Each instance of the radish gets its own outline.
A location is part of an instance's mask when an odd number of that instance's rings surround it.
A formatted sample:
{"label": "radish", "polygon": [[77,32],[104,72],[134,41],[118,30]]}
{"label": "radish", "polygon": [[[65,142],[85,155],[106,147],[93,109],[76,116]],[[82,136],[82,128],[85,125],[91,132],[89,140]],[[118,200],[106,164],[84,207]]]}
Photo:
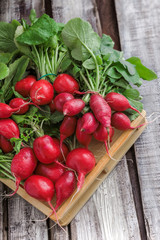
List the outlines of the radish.
{"label": "radish", "polygon": [[15,155],[13,159],[12,158],[11,166],[11,170],[12,174],[16,179],[16,190],[11,194],[7,196],[12,196],[18,191],[19,185],[21,181],[26,179],[30,176],[31,176],[36,167],[37,163],[37,160],[32,149],[28,147],[26,148],[21,149],[19,153]]}
{"label": "radish", "polygon": [[[61,152],[60,153],[60,154],[57,158],[59,162],[64,162],[64,161],[66,158],[69,152],[69,150],[65,143],[62,144],[62,148],[63,156]],[[54,141],[58,146],[60,149],[60,140],[56,138],[53,138]]]}
{"label": "radish", "polygon": [[60,112],[63,112],[63,106],[65,103],[66,102],[70,100],[74,99],[73,95],[69,93],[61,93],[57,95],[54,100],[56,110]]}
{"label": "radish", "polygon": [[54,185],[51,180],[43,176],[36,175],[32,175],[25,181],[24,186],[25,191],[32,197],[42,201],[46,201],[48,203],[55,215],[58,223],[60,225],[58,221],[56,212],[51,202],[51,201],[53,197],[55,192]]}
{"label": "radish", "polygon": [[39,137],[34,140],[33,145],[34,152],[38,160],[43,163],[48,164],[52,163],[56,161],[58,156],[60,155],[60,150],[59,148],[52,138],[48,135],[44,135],[44,136]]}
{"label": "radish", "polygon": [[112,142],[112,138],[114,134],[114,130],[111,126],[109,130],[109,135],[108,137],[108,132],[107,128],[106,128],[102,125],[100,124],[96,130],[93,135],[96,140],[100,141],[105,143],[106,150],[110,158],[113,159],[110,155],[108,149],[107,141],[110,142]]}
{"label": "radish", "polygon": [[86,149],[82,148],[78,148],[73,150],[68,154],[66,162],[66,166],[72,169],[73,169],[78,172],[78,179],[77,188],[77,192],[82,188],[84,181],[86,173],[87,174],[93,169],[96,163],[95,158],[92,152]]}
{"label": "radish", "polygon": [[19,130],[18,125],[11,119],[0,119],[0,135],[1,135],[7,138],[8,139],[10,139],[14,137],[15,138],[19,138],[20,133]]}
{"label": "radish", "polygon": [[67,101],[63,106],[63,114],[66,115],[70,116],[74,116],[81,112],[85,106],[85,102],[83,100],[79,99],[74,99]]}
{"label": "radish", "polygon": [[15,90],[24,97],[27,98],[25,97],[29,97],[30,93],[30,90],[32,86],[36,81],[36,77],[32,75],[28,75],[27,77],[17,82],[15,86]]}
{"label": "radish", "polygon": [[111,123],[111,109],[109,105],[107,103],[103,98],[103,97],[97,94],[93,94],[90,99],[90,106],[97,120],[105,127],[110,127]]}
{"label": "radish", "polygon": [[52,100],[54,96],[54,90],[52,84],[46,80],[42,79],[40,80],[35,82],[32,86],[30,92],[30,96],[33,102],[38,105],[42,105],[49,104]]}
{"label": "radish", "polygon": [[73,94],[75,90],[79,90],[79,85],[77,81],[71,76],[67,74],[63,73],[64,74],[59,74],[54,81],[53,86],[54,88],[57,93],[61,93],[65,92]]}
{"label": "radish", "polygon": [[32,104],[26,101],[21,98],[14,98],[10,101],[9,106],[14,109],[17,108],[19,108],[19,110],[15,112],[15,114],[20,115],[26,113],[29,109],[29,105]]}
{"label": "radish", "polygon": [[62,145],[63,141],[68,137],[70,137],[75,131],[77,121],[75,117],[71,117],[65,116],[64,119],[61,124],[60,129],[60,148],[63,154]]}
{"label": "radish", "polygon": [[83,131],[87,134],[91,134],[94,133],[97,128],[99,124],[97,120],[95,118],[93,114],[94,113],[89,112],[87,113],[85,113],[82,117],[82,122],[83,122],[82,126],[81,131]]}
{"label": "radish", "polygon": [[112,110],[117,111],[124,111],[129,108],[139,113],[140,114],[141,114],[137,109],[131,106],[127,98],[121,94],[115,92],[111,92],[107,94],[105,98],[106,102],[108,103]]}
{"label": "radish", "polygon": [[64,168],[55,163],[47,164],[48,165],[40,163],[39,163],[35,171],[36,176],[37,175],[40,175],[46,177],[52,181],[52,182],[56,182],[61,176],[64,172]]}
{"label": "radish", "polygon": [[13,151],[13,147],[11,143],[8,139],[1,135],[0,136],[0,147],[4,153],[9,153]]}
{"label": "radish", "polygon": [[52,114],[53,113],[56,111],[54,100],[53,100],[49,103],[49,107]]}
{"label": "radish", "polygon": [[14,108],[12,108],[8,105],[4,103],[0,103],[0,118],[7,118],[11,117],[12,114],[19,111],[20,109],[20,107],[17,107],[13,109]]}
{"label": "radish", "polygon": [[112,115],[111,120],[111,125],[117,129],[121,130],[134,129],[138,128],[146,124],[146,123],[140,125],[136,127],[131,127],[131,122],[129,118],[124,113],[118,112],[116,112]]}
{"label": "radish", "polygon": [[79,118],[77,122],[76,133],[76,137],[79,143],[85,146],[85,148],[88,148],[89,143],[90,144],[92,137],[92,135],[88,134],[85,133],[87,132],[81,131],[83,124],[83,119],[81,118]]}
{"label": "radish", "polygon": [[60,205],[67,199],[69,198],[74,191],[76,186],[76,178],[74,172],[70,171],[67,171],[56,181],[55,185],[56,197],[56,203],[55,210],[57,210]]}

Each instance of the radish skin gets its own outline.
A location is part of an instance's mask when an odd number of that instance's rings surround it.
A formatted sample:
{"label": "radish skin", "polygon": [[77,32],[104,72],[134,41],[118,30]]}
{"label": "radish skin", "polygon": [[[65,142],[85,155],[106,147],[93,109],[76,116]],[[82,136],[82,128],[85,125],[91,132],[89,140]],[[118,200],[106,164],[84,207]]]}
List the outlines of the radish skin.
{"label": "radish skin", "polygon": [[65,171],[63,167],[58,165],[57,163],[45,164],[39,163],[35,171],[35,174],[38,175],[46,177],[52,181],[52,182],[56,182],[61,176],[64,172]]}
{"label": "radish skin", "polygon": [[56,161],[58,156],[60,155],[60,150],[59,148],[52,138],[48,135],[44,135],[44,136],[39,137],[34,140],[33,145],[34,152],[38,160],[42,163],[48,164],[52,163]]}
{"label": "radish skin", "polygon": [[66,102],[70,100],[74,99],[73,95],[69,93],[61,93],[57,95],[54,100],[56,110],[60,112],[63,112],[63,107]]}
{"label": "radish skin", "polygon": [[[57,158],[59,162],[65,162],[63,161],[67,159],[66,158],[69,152],[69,150],[65,143],[63,143],[62,146],[63,156],[61,151],[60,154]],[[60,149],[60,140],[56,138],[53,138],[53,140],[57,145]]]}
{"label": "radish skin", "polygon": [[81,189],[84,183],[85,177],[85,175],[89,173],[94,167],[96,163],[95,158],[92,152],[86,149],[82,148],[78,148],[73,150],[68,154],[66,162],[66,166],[67,166],[70,168],[75,170],[78,174],[77,192],[76,193]]}
{"label": "radish skin", "polygon": [[15,108],[19,108],[19,110],[15,112],[14,113],[18,115],[25,114],[29,109],[29,107],[30,103],[28,101],[24,100],[21,98],[14,98],[10,101],[9,106],[14,110]]}
{"label": "radish skin", "polygon": [[30,92],[30,96],[33,102],[38,105],[44,105],[49,104],[52,100],[54,96],[54,90],[52,84],[46,80],[42,79],[40,80],[35,82],[32,86]]}
{"label": "radish skin", "polygon": [[30,90],[32,86],[36,81],[36,77],[32,75],[28,75],[26,78],[22,79],[16,83],[15,88],[16,91],[24,97],[27,98],[25,97],[29,97],[30,93]]}
{"label": "radish skin", "polygon": [[92,135],[88,134],[85,133],[87,132],[81,131],[83,124],[83,119],[81,118],[79,118],[77,122],[76,133],[76,137],[79,143],[85,146],[85,148],[89,149],[88,148],[89,143],[90,144],[92,137]]}
{"label": "radish skin", "polygon": [[28,147],[29,148],[25,148],[21,149],[19,153],[15,155],[13,159],[12,158],[11,167],[11,171],[13,176],[15,177],[16,181],[16,190],[11,194],[6,196],[12,196],[18,191],[19,185],[21,181],[26,179],[30,176],[31,176],[36,167],[37,163],[37,160],[32,149]]}
{"label": "radish skin", "polygon": [[14,137],[15,138],[19,138],[20,133],[19,130],[18,125],[11,119],[0,119],[0,135],[4,136],[5,138],[10,139]]}
{"label": "radish skin", "polygon": [[112,114],[111,122],[112,126],[116,128],[117,129],[122,130],[135,129],[140,127],[144,125],[146,125],[146,123],[140,125],[136,127],[131,127],[131,122],[129,118],[124,113],[118,112],[114,112],[116,113]]}
{"label": "radish skin", "polygon": [[69,93],[73,94],[75,90],[79,90],[79,85],[77,81],[71,76],[67,74],[62,73],[64,74],[59,74],[54,81],[53,86],[56,92],[59,93]]}
{"label": "radish skin", "polygon": [[74,99],[67,101],[63,106],[63,114],[69,116],[74,116],[81,112],[85,106],[85,102],[83,100],[79,99]]}
{"label": "radish skin", "polygon": [[60,147],[61,151],[63,151],[62,148],[62,144],[63,142],[66,138],[71,136],[75,131],[77,121],[75,117],[73,117],[65,116],[64,119],[61,124],[60,129]]}
{"label": "radish skin", "polygon": [[54,100],[52,100],[50,104],[49,103],[49,107],[52,114],[53,113],[56,111]]}
{"label": "radish skin", "polygon": [[127,98],[121,94],[113,92],[111,92],[107,94],[105,98],[106,102],[108,103],[112,110],[120,112],[130,108],[131,109],[137,112],[141,115],[141,113],[135,108],[131,106]]}
{"label": "radish skin", "polygon": [[83,131],[87,134],[91,134],[94,133],[97,128],[99,124],[95,117],[94,117],[93,113],[89,112],[90,113],[85,113],[82,117],[82,122],[83,122],[82,126],[81,131]]}
{"label": "radish skin", "polygon": [[94,114],[97,120],[105,127],[110,127],[111,125],[111,109],[109,105],[107,103],[103,98],[103,97],[97,94],[93,94],[90,99],[90,107]]}
{"label": "radish skin", "polygon": [[8,139],[1,135],[0,136],[0,147],[4,153],[9,153],[13,151],[13,147],[11,143]]}
{"label": "radish skin", "polygon": [[73,171],[67,171],[56,181],[55,185],[56,197],[56,203],[55,210],[57,210],[60,205],[67,199],[71,196],[74,191],[76,187],[76,179],[75,175]]}

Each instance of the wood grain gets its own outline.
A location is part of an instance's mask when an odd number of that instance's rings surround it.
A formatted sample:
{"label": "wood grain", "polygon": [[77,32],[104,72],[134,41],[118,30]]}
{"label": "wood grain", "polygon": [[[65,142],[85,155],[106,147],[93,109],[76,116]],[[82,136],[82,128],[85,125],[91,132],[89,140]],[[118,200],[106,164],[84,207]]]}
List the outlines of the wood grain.
{"label": "wood grain", "polygon": [[102,32],[106,34],[111,36],[111,37],[115,43],[115,49],[121,50],[120,49],[119,31],[118,29],[116,13],[115,8],[114,1],[112,0],[96,0],[97,5],[98,9],[99,17],[100,17],[100,21],[102,29]]}
{"label": "wood grain", "polygon": [[[155,0],[151,2],[148,0],[144,1],[132,0],[116,0],[116,6],[120,35],[121,46],[126,58],[134,55],[140,57],[145,65],[155,70],[159,77],[160,73],[159,69],[160,55],[159,41],[160,29],[160,14],[159,1]],[[160,146],[159,142],[160,136],[160,126],[158,118],[154,123],[150,124],[146,130],[135,144],[135,151],[137,162],[137,166],[139,177],[141,192],[143,206],[148,239],[158,240],[160,236],[160,194],[159,196],[160,188],[159,181],[160,183]],[[148,116],[153,112],[160,112],[159,90],[160,91],[159,81],[156,80],[152,82],[146,82],[140,89],[141,94],[143,97],[144,108],[147,110]]]}

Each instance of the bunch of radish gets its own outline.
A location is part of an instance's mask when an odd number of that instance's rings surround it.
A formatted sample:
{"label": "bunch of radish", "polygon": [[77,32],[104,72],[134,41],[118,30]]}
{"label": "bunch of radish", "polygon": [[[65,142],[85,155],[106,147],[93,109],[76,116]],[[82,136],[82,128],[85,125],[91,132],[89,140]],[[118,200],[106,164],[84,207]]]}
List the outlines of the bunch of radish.
{"label": "bunch of radish", "polygon": [[[30,75],[16,83],[15,89],[23,98],[13,98],[8,104],[4,103],[0,103],[0,147],[4,153],[14,152],[13,147],[10,141],[11,138],[20,138],[20,133],[17,123],[11,119],[12,114],[25,114],[29,109],[29,105],[34,105],[39,108],[39,106],[48,105],[52,115],[56,110],[65,116],[59,126],[59,139],[45,133],[34,139],[33,146],[24,147],[23,144],[19,153],[15,154],[11,163],[11,172],[15,179],[16,187],[15,191],[8,196],[13,196],[18,190],[20,183],[24,183],[24,189],[29,195],[39,200],[47,201],[53,212],[56,216],[56,211],[61,204],[72,195],[75,190],[77,184],[77,189],[76,194],[82,188],[85,180],[85,175],[92,171],[95,166],[96,162],[94,155],[88,148],[93,136],[97,141],[104,142],[108,155],[109,153],[109,142],[111,142],[114,134],[114,128],[122,130],[133,129],[130,125],[130,120],[123,112],[129,108],[138,112],[139,111],[132,107],[124,96],[118,93],[110,92],[104,97],[95,92],[90,92],[90,102],[86,104],[84,100],[80,91],[78,82],[71,76],[65,73],[57,76],[53,85],[46,79],[37,80],[34,76]],[[81,146],[71,150],[64,142],[68,137],[75,136],[78,142]],[[56,202],[55,206],[52,205],[52,200],[55,194]],[[76,178],[75,171],[78,175],[78,182]],[[87,105],[88,112],[84,112]]]}

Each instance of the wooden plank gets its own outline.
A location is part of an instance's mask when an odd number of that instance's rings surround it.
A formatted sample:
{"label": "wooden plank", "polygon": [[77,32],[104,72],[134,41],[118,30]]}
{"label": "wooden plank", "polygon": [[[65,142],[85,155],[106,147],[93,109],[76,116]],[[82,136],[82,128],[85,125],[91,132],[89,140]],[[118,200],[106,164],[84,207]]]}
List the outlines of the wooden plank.
{"label": "wooden plank", "polygon": [[[8,239],[25,240],[37,239],[38,240],[44,239],[48,240],[47,221],[39,222],[34,222],[35,219],[44,219],[45,215],[33,207],[24,200],[17,195],[12,198],[8,200],[8,211],[4,210],[4,214],[8,212]],[[23,17],[27,19],[30,12],[30,9],[35,8],[39,16],[42,12],[44,12],[44,0],[38,1],[39,0],[19,1],[21,0],[15,1],[8,0],[6,1],[0,1],[0,20],[9,22],[13,19],[19,20]],[[2,216],[0,219],[2,231],[0,231],[0,235],[5,230],[3,225]]]}
{"label": "wooden plank", "polygon": [[100,21],[102,28],[102,32],[106,34],[111,36],[111,37],[115,43],[115,49],[121,50],[120,49],[119,33],[118,29],[117,20],[115,9],[114,1],[112,0],[96,0],[97,5],[100,19]]}
{"label": "wooden plank", "polygon": [[[143,63],[156,71],[159,77],[160,71],[159,72],[160,53],[158,36],[160,33],[160,15],[159,0],[150,1],[148,0],[144,1],[132,0],[116,0],[116,5],[122,50],[124,51],[126,59],[127,58],[134,55],[140,57]],[[135,144],[135,152],[137,161],[137,165],[141,190],[141,194],[148,239],[158,240],[160,235],[160,199],[159,195],[160,187],[159,183],[160,181],[160,149],[159,140],[160,125],[158,120],[147,127],[147,129]],[[148,116],[153,112],[160,112],[159,91],[159,83],[158,80],[145,83],[140,89],[141,94],[143,97],[144,108],[147,110]]]}

